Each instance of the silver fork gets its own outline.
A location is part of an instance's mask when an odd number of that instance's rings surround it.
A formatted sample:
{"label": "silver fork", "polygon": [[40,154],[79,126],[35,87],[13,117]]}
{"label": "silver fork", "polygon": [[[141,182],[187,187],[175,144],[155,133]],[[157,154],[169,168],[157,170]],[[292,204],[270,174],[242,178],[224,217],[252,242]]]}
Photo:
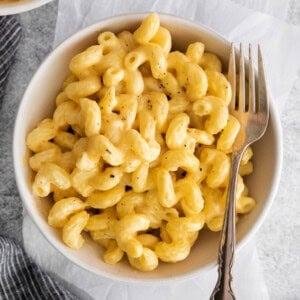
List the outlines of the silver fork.
{"label": "silver fork", "polygon": [[269,107],[267,90],[263,64],[260,46],[258,46],[258,75],[257,82],[258,87],[256,87],[255,73],[253,64],[252,45],[249,45],[248,79],[249,85],[248,97],[246,99],[245,85],[246,85],[244,56],[242,43],[240,44],[239,59],[239,90],[238,97],[236,97],[236,70],[234,46],[231,45],[228,73],[228,79],[231,84],[233,93],[230,105],[230,113],[238,119],[241,125],[239,133],[233,147],[231,169],[227,197],[226,209],[223,226],[218,257],[218,279],[215,287],[211,295],[210,299],[221,300],[235,299],[231,284],[232,282],[232,269],[234,257],[235,243],[235,200],[237,177],[240,163],[243,153],[248,146],[262,137],[267,127],[269,116]]}

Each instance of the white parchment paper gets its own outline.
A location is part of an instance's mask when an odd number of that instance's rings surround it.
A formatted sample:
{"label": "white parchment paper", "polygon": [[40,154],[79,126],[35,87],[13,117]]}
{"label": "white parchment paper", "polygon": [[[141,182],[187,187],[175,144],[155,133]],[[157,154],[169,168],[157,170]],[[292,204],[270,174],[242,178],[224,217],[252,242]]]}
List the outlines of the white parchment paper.
{"label": "white parchment paper", "polygon": [[[206,25],[219,32],[231,41],[249,43],[260,43],[262,46],[267,73],[268,82],[278,109],[282,111],[299,68],[300,62],[298,56],[300,52],[300,28],[284,23],[288,6],[288,1],[264,1],[260,0],[244,1],[248,8],[228,0],[117,0],[104,1],[100,0],[60,0],[54,47],[78,30],[101,19],[121,13],[154,11],[168,13],[192,20]],[[97,299],[117,300],[189,299],[208,299],[216,280],[216,269],[210,272],[204,276],[175,285],[161,286],[139,286],[117,283],[94,275],[72,264],[52,247],[44,238],[29,218],[25,214],[23,228],[24,244],[27,251],[42,267],[64,280],[71,290],[84,300],[90,298]],[[235,291],[238,299],[269,299],[256,251],[254,238],[249,244],[240,251],[235,264]]]}

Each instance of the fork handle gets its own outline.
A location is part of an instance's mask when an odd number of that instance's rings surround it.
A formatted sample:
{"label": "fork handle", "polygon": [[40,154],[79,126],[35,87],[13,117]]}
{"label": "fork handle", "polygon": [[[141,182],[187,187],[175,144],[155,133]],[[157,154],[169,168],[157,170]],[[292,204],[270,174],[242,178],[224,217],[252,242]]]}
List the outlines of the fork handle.
{"label": "fork handle", "polygon": [[225,215],[223,224],[222,233],[218,257],[218,279],[215,287],[211,295],[210,300],[228,300],[235,299],[231,284],[232,282],[232,269],[234,256],[235,246],[235,203],[237,178],[238,174],[239,166],[241,158],[243,151],[239,152],[233,152],[232,157],[232,161],[228,189]]}

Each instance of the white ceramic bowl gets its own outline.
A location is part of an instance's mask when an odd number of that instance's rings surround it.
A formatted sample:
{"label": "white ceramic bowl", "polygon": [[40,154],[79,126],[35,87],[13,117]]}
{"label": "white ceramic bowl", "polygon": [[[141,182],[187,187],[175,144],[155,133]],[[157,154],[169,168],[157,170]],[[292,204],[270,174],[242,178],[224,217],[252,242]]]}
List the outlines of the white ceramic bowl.
{"label": "white ceramic bowl", "polygon": [[[14,163],[17,184],[25,207],[39,229],[52,245],[70,260],[80,266],[96,274],[125,282],[164,283],[171,281],[190,278],[200,273],[205,272],[215,266],[219,240],[219,234],[208,232],[200,232],[199,238],[187,259],[175,264],[168,264],[160,263],[158,269],[147,273],[138,272],[123,262],[113,266],[105,264],[101,259],[101,253],[99,246],[88,240],[83,248],[77,251],[70,249],[62,243],[61,232],[50,227],[47,223],[48,201],[35,198],[32,194],[30,182],[31,173],[28,166],[28,153],[25,143],[25,139],[29,131],[34,128],[39,121],[50,116],[54,109],[55,97],[60,90],[62,83],[68,72],[68,64],[73,56],[95,42],[98,34],[102,31],[109,30],[116,32],[126,29],[134,30],[146,15],[141,13],[136,15],[123,15],[101,21],[80,31],[65,41],[52,52],[41,65],[32,79],[21,102],[16,120],[13,145]],[[271,100],[270,119],[268,128],[263,138],[253,146],[254,152],[254,173],[247,180],[251,195],[257,200],[257,205],[251,213],[239,219],[237,229],[237,251],[243,246],[258,229],[266,215],[276,192],[281,169],[282,149],[282,141],[279,117]],[[169,29],[172,35],[175,48],[184,49],[188,43],[199,41],[205,42],[206,50],[216,53],[226,65],[230,43],[213,31],[203,26],[170,15],[160,15],[162,25]]]}
{"label": "white ceramic bowl", "polygon": [[16,14],[31,10],[39,7],[53,0],[21,0],[23,1],[9,2],[3,1],[5,2],[0,1],[0,16]]}

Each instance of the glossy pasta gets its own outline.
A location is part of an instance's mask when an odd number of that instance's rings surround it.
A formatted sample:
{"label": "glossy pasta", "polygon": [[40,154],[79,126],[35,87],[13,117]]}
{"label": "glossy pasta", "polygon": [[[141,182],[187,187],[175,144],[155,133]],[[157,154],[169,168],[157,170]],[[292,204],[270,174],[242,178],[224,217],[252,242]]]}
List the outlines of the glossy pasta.
{"label": "glossy pasta", "polygon": [[[27,146],[33,152],[28,162],[35,174],[32,186],[35,196],[53,198],[53,204],[48,217],[48,224],[62,230],[63,243],[76,250],[84,245],[84,230],[104,250],[103,259],[108,264],[115,264],[127,257],[129,264],[140,271],[150,271],[158,267],[160,261],[174,263],[186,258],[202,230],[220,231],[223,222],[232,148],[240,128],[239,121],[229,114],[228,105],[231,99],[231,86],[222,72],[222,63],[216,55],[205,51],[205,45],[198,41],[189,45],[184,53],[172,49],[171,33],[161,25],[157,13],[148,15],[134,32],[124,31],[119,33],[103,32],[98,36],[97,43],[75,56],[69,64],[70,73],[56,99],[56,108],[52,117],[41,121],[27,136]],[[253,171],[252,157],[253,153],[250,147],[243,156],[238,180],[236,212],[240,214],[248,213],[255,205],[254,199],[249,196],[243,177]]]}

